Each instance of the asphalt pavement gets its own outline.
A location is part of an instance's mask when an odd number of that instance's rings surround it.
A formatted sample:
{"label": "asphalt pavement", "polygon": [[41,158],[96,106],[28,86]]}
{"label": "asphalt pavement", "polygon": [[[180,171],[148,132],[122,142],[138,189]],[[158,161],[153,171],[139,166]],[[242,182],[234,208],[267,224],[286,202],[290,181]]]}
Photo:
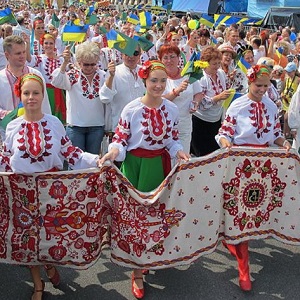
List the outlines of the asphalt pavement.
{"label": "asphalt pavement", "polygon": [[[250,253],[251,273],[253,281],[253,290],[249,292],[242,292],[238,286],[238,276],[235,259],[231,256],[224,247],[220,244],[214,253],[201,257],[192,265],[154,271],[150,271],[150,274],[145,276],[145,299],[181,300],[185,299],[194,300],[216,300],[245,299],[272,300],[279,299],[300,300],[300,246],[292,246],[281,243],[273,239],[250,241]],[[68,268],[60,267],[61,281],[59,288],[55,289],[42,273],[46,282],[46,286],[43,300],[55,299],[60,300],[110,300],[135,299],[131,293],[130,278],[131,270],[111,263],[108,256],[109,252],[105,250],[96,264],[87,270],[76,270]],[[29,270],[25,267],[1,264],[0,300],[17,300],[30,299],[32,288]]]}

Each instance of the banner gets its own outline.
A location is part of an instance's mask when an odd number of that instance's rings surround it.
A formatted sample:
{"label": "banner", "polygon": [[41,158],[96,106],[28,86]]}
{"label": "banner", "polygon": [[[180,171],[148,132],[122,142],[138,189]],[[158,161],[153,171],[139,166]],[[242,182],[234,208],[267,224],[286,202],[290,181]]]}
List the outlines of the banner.
{"label": "banner", "polygon": [[82,269],[87,268],[97,261],[104,245],[109,244],[112,261],[125,267],[159,269],[189,264],[202,256],[214,251],[220,239],[235,244],[245,240],[272,237],[285,243],[300,245],[300,220],[299,216],[300,204],[300,159],[296,152],[270,148],[264,149],[234,148],[230,150],[220,150],[201,158],[195,158],[175,166],[169,175],[157,189],[148,193],[141,193],[134,188],[115,166],[106,165],[100,169],[51,173],[41,173],[27,176],[18,174],[0,173],[0,262],[4,263],[29,265],[40,264],[66,265],[73,268]]}

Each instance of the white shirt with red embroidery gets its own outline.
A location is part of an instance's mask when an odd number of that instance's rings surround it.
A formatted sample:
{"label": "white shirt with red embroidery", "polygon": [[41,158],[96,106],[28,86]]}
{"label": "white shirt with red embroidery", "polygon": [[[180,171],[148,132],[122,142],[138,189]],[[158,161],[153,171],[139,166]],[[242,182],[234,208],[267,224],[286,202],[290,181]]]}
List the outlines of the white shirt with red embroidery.
{"label": "white shirt with red embroidery", "polygon": [[66,90],[66,100],[67,114],[66,118],[67,124],[80,127],[103,126],[104,124],[104,107],[103,102],[99,95],[101,87],[104,83],[105,72],[99,69],[97,69],[91,85],[85,75],[79,69],[73,69],[65,73],[61,73],[59,68],[52,73],[52,85],[58,88]]}
{"label": "white shirt with red embroidery", "polygon": [[256,102],[249,99],[248,95],[244,95],[233,102],[229,107],[222,125],[216,138],[216,140],[221,147],[219,141],[221,137],[225,137],[228,141],[233,143],[236,145],[250,144],[255,145],[267,145],[272,146],[278,137],[282,137],[281,126],[280,124],[277,106],[267,97],[264,95],[261,102]]}
{"label": "white shirt with red embroidery", "polygon": [[3,152],[0,155],[0,171],[12,171],[16,173],[20,173],[29,174],[37,172],[44,172],[56,168],[62,171],[64,159],[67,161],[72,169],[83,169],[97,166],[98,155],[91,154],[83,151],[77,147],[73,146],[71,142],[66,135],[64,127],[59,119],[51,115],[45,114],[42,119],[36,122],[27,122],[22,116],[10,122],[7,127],[6,132],[6,138],[4,142]]}
{"label": "white shirt with red embroidery", "polygon": [[109,150],[112,148],[118,148],[119,154],[116,159],[118,161],[123,161],[126,156],[126,152],[135,149],[140,148],[150,150],[156,150],[166,148],[169,152],[171,157],[175,157],[178,151],[184,149],[178,139],[178,118],[179,114],[177,106],[165,98],[159,108],[150,108],[146,106],[141,102],[141,98],[137,98],[124,107],[121,116],[113,138],[113,142],[109,146]]}
{"label": "white shirt with red embroidery", "polygon": [[200,79],[201,93],[202,91],[205,95],[202,101],[200,102],[198,110],[193,114],[197,117],[204,121],[209,122],[216,122],[220,120],[222,116],[223,112],[223,107],[222,105],[223,101],[213,102],[212,99],[215,96],[226,90],[226,75],[223,70],[219,69],[217,72],[217,78],[216,83],[204,70],[203,75],[204,76]]}
{"label": "white shirt with red embroidery", "polygon": [[34,68],[39,70],[43,76],[43,79],[44,77],[46,83],[51,83],[52,78],[52,74],[54,70],[60,67],[64,60],[63,57],[55,58],[49,58],[44,54],[40,54],[42,55],[32,55],[31,57],[31,61],[26,63],[28,64],[27,65]]}

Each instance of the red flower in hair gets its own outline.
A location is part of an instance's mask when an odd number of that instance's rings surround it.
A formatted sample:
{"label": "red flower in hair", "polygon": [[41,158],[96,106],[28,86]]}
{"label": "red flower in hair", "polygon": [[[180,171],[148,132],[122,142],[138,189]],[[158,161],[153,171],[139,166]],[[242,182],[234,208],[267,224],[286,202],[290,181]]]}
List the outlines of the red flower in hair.
{"label": "red flower in hair", "polygon": [[21,78],[18,78],[18,79],[14,86],[14,92],[16,96],[20,98],[21,94]]}
{"label": "red flower in hair", "polygon": [[146,61],[143,66],[139,69],[138,73],[139,77],[143,79],[147,79],[149,76],[150,71],[151,67],[151,63],[150,61]]}
{"label": "red flower in hair", "polygon": [[254,66],[249,69],[248,69],[247,73],[247,77],[250,82],[254,82],[256,80],[258,72],[259,72],[260,68],[258,65],[256,65]]}

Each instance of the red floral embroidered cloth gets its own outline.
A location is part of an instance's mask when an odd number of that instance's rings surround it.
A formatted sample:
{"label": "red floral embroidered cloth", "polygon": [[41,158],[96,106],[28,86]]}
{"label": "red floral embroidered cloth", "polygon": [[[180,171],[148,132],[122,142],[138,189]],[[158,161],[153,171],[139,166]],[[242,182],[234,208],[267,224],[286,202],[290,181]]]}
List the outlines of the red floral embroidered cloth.
{"label": "red floral embroidered cloth", "polygon": [[296,152],[286,154],[285,150],[266,148],[237,148],[230,150],[221,150],[176,166],[165,180],[156,190],[149,193],[141,193],[133,188],[127,180],[114,166],[106,165],[101,170],[93,169],[69,172],[43,173],[27,176],[8,173],[0,173],[0,262],[15,264],[39,264],[50,263],[78,268],[87,268],[98,259],[105,244],[110,244],[112,261],[122,266],[157,269],[189,264],[201,256],[213,252],[220,239],[226,239],[228,243],[238,243],[244,240],[272,237],[280,241],[300,246],[300,159]]}

